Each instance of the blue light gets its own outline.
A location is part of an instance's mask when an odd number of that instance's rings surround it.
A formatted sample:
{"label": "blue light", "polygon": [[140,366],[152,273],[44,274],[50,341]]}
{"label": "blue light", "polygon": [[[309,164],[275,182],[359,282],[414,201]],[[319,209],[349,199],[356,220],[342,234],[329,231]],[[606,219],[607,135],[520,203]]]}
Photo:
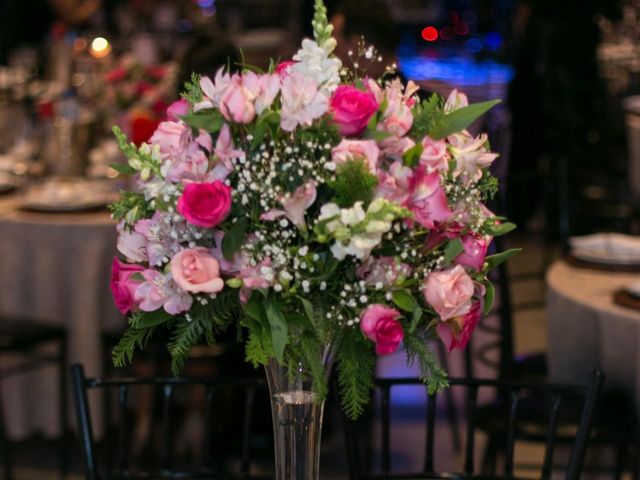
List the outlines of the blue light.
{"label": "blue light", "polygon": [[465,45],[467,50],[472,53],[478,53],[482,50],[483,46],[482,42],[477,38],[472,38],[467,41]]}
{"label": "blue light", "polygon": [[502,46],[503,40],[502,35],[498,32],[488,32],[485,37],[485,44],[488,49],[492,51],[498,50]]}
{"label": "blue light", "polygon": [[197,0],[197,3],[199,7],[204,8],[209,8],[213,6],[214,4],[214,0]]}
{"label": "blue light", "polygon": [[[400,69],[406,77],[415,80],[437,80],[462,86],[467,86],[491,84],[508,84],[513,77],[513,69],[508,65],[489,60],[477,62],[467,57],[455,56],[444,58],[428,58],[420,56],[407,56],[399,58]],[[480,41],[477,39],[470,39],[467,44],[473,40]]]}

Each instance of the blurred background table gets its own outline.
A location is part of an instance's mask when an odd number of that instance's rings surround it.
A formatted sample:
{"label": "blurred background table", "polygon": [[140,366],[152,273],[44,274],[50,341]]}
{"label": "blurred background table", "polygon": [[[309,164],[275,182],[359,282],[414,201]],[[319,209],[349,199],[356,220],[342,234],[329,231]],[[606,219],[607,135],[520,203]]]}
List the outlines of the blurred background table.
{"label": "blurred background table", "polygon": [[595,368],[605,371],[607,388],[622,391],[635,400],[635,404],[640,408],[640,311],[615,304],[613,298],[615,292],[639,280],[640,275],[636,273],[623,273],[586,269],[572,266],[562,259],[552,265],[547,274],[547,297],[548,353],[550,378],[558,382],[582,382]]}
{"label": "blurred background table", "polygon": [[[100,338],[103,332],[117,330],[123,326],[123,318],[113,304],[109,289],[110,267],[116,244],[116,234],[114,222],[106,210],[80,213],[40,213],[23,211],[18,208],[20,196],[0,199],[0,256],[0,283],[7,288],[0,289],[0,318],[24,318],[48,324],[61,325],[67,328],[69,362],[82,362],[90,375],[100,375],[105,356]],[[46,367],[33,373],[7,379],[2,390],[4,405],[12,414],[6,419],[8,431],[13,438],[21,438],[38,431],[50,437],[59,433],[56,403],[56,377]]]}

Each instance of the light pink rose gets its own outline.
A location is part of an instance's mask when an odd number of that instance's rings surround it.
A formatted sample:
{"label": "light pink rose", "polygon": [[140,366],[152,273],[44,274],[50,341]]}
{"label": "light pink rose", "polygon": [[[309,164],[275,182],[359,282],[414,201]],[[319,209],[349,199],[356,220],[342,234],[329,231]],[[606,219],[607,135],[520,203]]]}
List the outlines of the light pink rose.
{"label": "light pink rose", "polygon": [[474,293],[474,285],[472,279],[466,272],[462,266],[457,265],[442,271],[436,271],[429,273],[425,282],[423,291],[426,302],[430,304],[439,315],[443,321],[458,316],[464,315],[470,311],[472,303],[472,297]]}
{"label": "light pink rose", "polygon": [[440,338],[447,347],[449,354],[455,349],[464,349],[467,345],[476,326],[480,319],[481,302],[475,302],[468,313],[462,316],[458,316],[448,320],[439,322],[436,328],[437,333]]}
{"label": "light pink rose", "polygon": [[142,275],[145,280],[135,291],[135,301],[138,305],[138,308],[143,311],[152,312],[162,308],[168,313],[172,315],[177,315],[190,309],[193,301],[191,295],[177,287],[170,274],[165,275],[157,270],[143,270]]}
{"label": "light pink rose", "polygon": [[360,320],[360,329],[364,335],[376,344],[376,353],[379,355],[386,355],[395,352],[398,348],[404,337],[402,326],[398,320],[401,316],[400,312],[392,308],[387,307],[381,304],[373,304],[368,307],[361,313]]}
{"label": "light pink rose", "polygon": [[332,159],[337,165],[357,158],[362,158],[372,174],[376,175],[379,154],[379,150],[378,146],[374,140],[351,140],[343,139],[337,146],[332,149]]}
{"label": "light pink rose", "polygon": [[401,262],[396,258],[388,256],[376,257],[371,256],[363,262],[356,272],[357,277],[363,280],[368,286],[380,286],[387,287],[395,285],[397,282],[407,278],[411,274],[411,269],[409,265]]}
{"label": "light pink rose", "polygon": [[161,122],[149,140],[149,143],[158,145],[163,159],[173,156],[184,149],[184,146],[190,135],[190,129],[182,122],[167,121],[165,122]]}
{"label": "light pink rose", "polygon": [[488,247],[491,241],[491,237],[474,234],[467,234],[461,238],[464,251],[453,260],[455,264],[481,271],[487,252]]}
{"label": "light pink rose", "polygon": [[295,63],[296,62],[290,60],[288,61],[284,61],[279,63],[276,67],[276,74],[281,78],[279,79],[283,80],[290,74],[291,70],[291,68]]}
{"label": "light pink rose", "polygon": [[166,113],[168,120],[176,122],[180,120],[180,117],[187,115],[189,111],[189,102],[183,98],[179,100],[175,101],[167,108]]}
{"label": "light pink rose", "polygon": [[440,175],[436,172],[426,174],[423,167],[419,166],[414,170],[409,182],[409,197],[404,204],[414,215],[415,220],[423,226],[430,229],[435,227],[438,223],[446,221],[450,217],[451,213],[446,195],[440,184]]}
{"label": "light pink rose", "polygon": [[186,185],[182,194],[178,201],[177,206],[178,212],[186,218],[189,223],[199,226],[209,228],[214,227],[223,221],[227,216],[231,207],[231,188],[218,180],[216,181],[209,183],[191,183]]}
{"label": "light pink rose", "polygon": [[115,256],[112,263],[110,287],[116,306],[122,314],[126,314],[136,308],[136,303],[134,299],[135,291],[142,282],[139,280],[133,280],[132,277],[135,273],[143,272],[144,268],[139,265],[120,262]]}
{"label": "light pink rose", "polygon": [[253,102],[256,96],[243,85],[243,80],[240,75],[236,74],[231,77],[231,82],[222,95],[220,99],[220,111],[225,119],[236,123],[245,124],[249,123],[255,118],[256,112],[255,106]]}
{"label": "light pink rose", "polygon": [[374,95],[371,91],[362,91],[352,86],[346,85],[341,85],[334,91],[330,104],[330,110],[333,116],[333,120],[338,126],[341,135],[346,136],[356,136],[361,134],[365,130],[370,119],[375,114],[379,107]]}
{"label": "light pink rose", "polygon": [[420,157],[420,163],[426,167],[427,173],[438,172],[446,172],[449,168],[446,142],[443,140],[434,140],[427,136],[426,135],[422,141],[423,151]]}
{"label": "light pink rose", "polygon": [[468,101],[467,97],[464,93],[460,92],[459,93],[457,89],[453,89],[450,93],[445,103],[444,108],[444,113],[450,113],[464,107],[468,106]]}
{"label": "light pink rose", "polygon": [[224,281],[220,278],[219,265],[217,261],[205,247],[196,247],[183,250],[174,255],[170,263],[170,267],[173,278],[177,285],[186,291],[196,293],[202,292],[207,293],[215,293],[223,289],[224,285]]}
{"label": "light pink rose", "polygon": [[292,72],[282,81],[281,94],[281,100],[282,104],[281,115],[281,128],[286,131],[291,132],[299,125],[306,127],[310,126],[316,118],[320,117],[328,110],[328,100],[326,96],[318,90],[317,84],[314,80],[296,72]]}
{"label": "light pink rose", "polygon": [[315,183],[310,181],[299,187],[291,194],[278,198],[284,209],[284,210],[273,209],[261,215],[261,220],[272,221],[282,216],[286,216],[296,227],[306,229],[305,214],[306,210],[315,202],[317,194]]}

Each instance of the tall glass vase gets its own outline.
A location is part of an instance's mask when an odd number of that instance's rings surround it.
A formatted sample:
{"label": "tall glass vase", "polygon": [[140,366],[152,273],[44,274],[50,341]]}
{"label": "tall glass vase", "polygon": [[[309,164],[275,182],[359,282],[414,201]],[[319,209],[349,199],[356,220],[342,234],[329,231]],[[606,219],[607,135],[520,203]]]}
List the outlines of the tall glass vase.
{"label": "tall glass vase", "polygon": [[[274,358],[266,366],[266,370],[270,393],[274,434],[275,458],[275,480],[317,480],[319,475],[319,461],[324,399],[319,398],[309,367],[304,361],[300,360],[293,369],[279,364]],[[328,379],[333,359],[332,349],[328,347],[324,350],[321,361],[324,366],[325,380]]]}

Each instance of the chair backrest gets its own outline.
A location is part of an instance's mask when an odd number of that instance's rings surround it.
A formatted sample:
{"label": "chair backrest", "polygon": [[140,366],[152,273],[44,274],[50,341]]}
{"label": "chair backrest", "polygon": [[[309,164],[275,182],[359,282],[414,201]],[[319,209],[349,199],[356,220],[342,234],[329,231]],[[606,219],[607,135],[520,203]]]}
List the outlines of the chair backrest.
{"label": "chair backrest", "polygon": [[[366,417],[366,422],[356,423],[345,418],[350,480],[405,478],[443,479],[448,478],[488,478],[487,473],[493,478],[514,479],[514,449],[517,440],[532,439],[531,427],[521,413],[521,404],[526,403],[527,399],[543,397],[547,400],[543,418],[547,421],[545,431],[536,430],[535,435],[545,441],[545,453],[540,478],[549,479],[552,471],[556,443],[560,440],[564,443],[573,440],[571,454],[565,473],[565,480],[579,480],[590,434],[592,419],[602,387],[604,375],[595,371],[588,386],[573,386],[543,383],[531,384],[497,380],[471,379],[450,379],[450,388],[465,391],[466,427],[466,441],[464,451],[464,464],[460,472],[440,472],[434,460],[434,448],[437,441],[436,434],[440,429],[436,428],[438,394],[431,394],[418,378],[392,378],[376,379],[375,386],[378,402],[374,413]],[[418,472],[398,472],[392,465],[392,415],[393,393],[396,387],[409,386],[424,386],[426,398],[425,425],[425,448],[423,458],[423,468]],[[473,462],[477,452],[476,431],[483,419],[482,410],[478,401],[479,396],[484,396],[488,389],[508,400],[503,409],[501,440],[505,457],[504,476],[495,476],[493,472],[479,472]],[[378,415],[380,431],[380,468],[363,465],[361,447],[363,442],[362,427],[365,423],[370,427],[377,424]],[[568,439],[565,432],[560,435],[558,427],[567,414],[574,418],[578,430],[572,430]],[[370,431],[363,436],[370,441],[373,436]]]}
{"label": "chair backrest", "polygon": [[[180,378],[86,378],[82,365],[71,366],[73,392],[87,480],[136,478],[181,478],[251,478],[251,442],[254,431],[254,405],[264,396],[264,407],[269,405],[265,380],[258,378],[222,378],[202,379]],[[117,412],[106,412],[115,416],[112,432],[106,432],[99,453],[92,425],[88,391],[101,390],[117,398]],[[178,422],[194,412],[198,416],[196,432],[199,454],[199,460],[190,459],[188,469],[176,459]],[[228,454],[231,443],[239,445],[233,456],[239,465],[230,472],[221,455]],[[139,455],[132,453],[142,451],[145,446],[158,453],[140,463]],[[142,446],[140,432],[144,430],[145,421],[148,428]],[[193,441],[192,436],[182,442],[182,446]]]}

